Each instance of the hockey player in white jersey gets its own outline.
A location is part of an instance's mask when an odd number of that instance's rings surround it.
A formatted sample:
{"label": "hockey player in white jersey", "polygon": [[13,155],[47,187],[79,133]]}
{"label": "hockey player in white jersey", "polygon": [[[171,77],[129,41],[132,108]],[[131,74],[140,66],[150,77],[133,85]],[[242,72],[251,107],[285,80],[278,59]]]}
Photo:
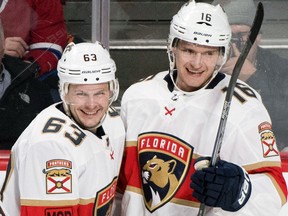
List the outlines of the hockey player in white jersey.
{"label": "hockey player in white jersey", "polygon": [[6,178],[1,193],[1,199],[8,216],[36,216],[67,215],[71,216],[98,215],[110,215],[116,188],[117,181],[124,148],[125,136],[124,126],[120,117],[111,104],[117,98],[119,89],[118,82],[115,77],[116,67],[108,52],[100,42],[94,43],[81,43],[77,44],[71,43],[67,46],[58,64],[59,88],[62,102],[52,105],[44,110],[35,118],[18,139],[11,151],[11,157]]}
{"label": "hockey player in white jersey", "polygon": [[[220,5],[214,6],[204,3],[197,3],[189,0],[173,18],[171,22],[168,44],[168,52],[170,64],[170,70],[161,72],[131,86],[123,95],[121,106],[121,113],[126,129],[126,143],[121,180],[119,186],[124,194],[122,201],[122,215],[131,216],[157,216],[186,216],[197,215],[201,201],[205,204],[206,215],[239,215],[252,216],[259,215],[264,216],[277,215],[282,205],[286,202],[287,190],[281,169],[281,163],[269,115],[262,103],[260,95],[248,85],[239,80],[236,86],[227,122],[219,160],[215,167],[194,170],[205,158],[209,160],[212,153],[225,97],[225,93],[231,76],[218,72],[227,59],[231,34],[231,30],[225,13]],[[194,168],[195,160],[199,161]]]}

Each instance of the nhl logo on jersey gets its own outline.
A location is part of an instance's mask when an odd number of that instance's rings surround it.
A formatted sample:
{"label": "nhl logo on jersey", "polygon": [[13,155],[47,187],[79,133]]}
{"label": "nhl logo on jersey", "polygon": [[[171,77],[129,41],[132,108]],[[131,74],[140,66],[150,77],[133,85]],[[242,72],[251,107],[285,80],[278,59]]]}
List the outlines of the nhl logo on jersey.
{"label": "nhl logo on jersey", "polygon": [[274,156],[280,155],[276,144],[276,139],[273,132],[272,131],[272,125],[268,122],[262,122],[258,127],[259,132],[261,140],[262,145],[263,155],[264,158]]}
{"label": "nhl logo on jersey", "polygon": [[65,160],[55,159],[56,160],[51,160],[46,162],[46,169],[43,169],[43,173],[46,174],[46,193],[49,194],[56,194],[71,193],[72,191],[72,173],[71,175],[72,163],[69,161]]}
{"label": "nhl logo on jersey", "polygon": [[190,166],[191,157],[193,150],[191,146],[178,138],[168,134],[150,132],[148,133],[140,134],[138,138],[138,144],[139,160],[142,176],[142,187],[144,195],[144,200],[146,208],[151,212],[152,212],[171,200],[178,190],[183,182]]}

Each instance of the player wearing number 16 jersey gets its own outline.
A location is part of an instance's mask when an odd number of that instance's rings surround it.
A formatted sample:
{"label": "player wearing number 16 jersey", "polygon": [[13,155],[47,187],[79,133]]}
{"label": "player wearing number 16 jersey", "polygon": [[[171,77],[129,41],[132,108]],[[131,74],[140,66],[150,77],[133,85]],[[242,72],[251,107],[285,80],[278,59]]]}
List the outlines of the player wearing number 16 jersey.
{"label": "player wearing number 16 jersey", "polygon": [[58,65],[59,82],[60,94],[63,102],[52,105],[44,110],[35,118],[18,139],[11,151],[11,157],[7,174],[1,193],[1,200],[3,204],[3,210],[7,215],[38,216],[69,215],[73,216],[94,215],[111,215],[112,207],[124,146],[125,132],[122,120],[114,108],[110,107],[111,103],[116,100],[119,91],[118,82],[115,76],[116,67],[108,52],[99,42],[95,43],[82,43],[76,44],[72,43],[67,46]]}
{"label": "player wearing number 16 jersey", "polygon": [[227,17],[220,5],[214,6],[204,3],[197,3],[189,0],[172,19],[168,44],[168,51],[171,70],[159,73],[133,85],[124,93],[121,104],[121,115],[127,130],[125,153],[119,187],[122,187],[124,193],[122,201],[122,215],[131,216],[139,215],[168,216],[186,216],[197,215],[199,210],[200,202],[205,204],[206,216],[217,215],[243,215],[247,216],[264,215],[277,215],[286,200],[287,193],[286,186],[281,170],[281,163],[269,115],[263,105],[259,94],[242,81],[237,82],[228,118],[219,159],[216,166],[206,168],[212,154],[226,92],[231,76],[217,72],[225,62],[229,51],[231,32]]}

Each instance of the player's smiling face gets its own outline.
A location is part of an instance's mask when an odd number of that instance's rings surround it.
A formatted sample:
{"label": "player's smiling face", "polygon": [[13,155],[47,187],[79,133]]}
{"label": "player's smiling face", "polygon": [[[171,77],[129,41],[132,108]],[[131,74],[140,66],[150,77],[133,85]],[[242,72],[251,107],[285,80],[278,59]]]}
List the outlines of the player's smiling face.
{"label": "player's smiling face", "polygon": [[177,46],[174,50],[176,62],[177,71],[178,75],[177,74],[176,84],[181,90],[189,92],[197,90],[204,86],[211,78],[215,69],[219,56],[219,47],[213,47],[198,45],[181,40],[180,40]]}
{"label": "player's smiling face", "polygon": [[69,107],[71,114],[76,122],[82,127],[88,130],[95,132],[97,126],[102,118],[105,114],[109,106],[109,101],[110,93],[108,83],[102,84],[70,84],[68,92],[65,98],[65,100]]}

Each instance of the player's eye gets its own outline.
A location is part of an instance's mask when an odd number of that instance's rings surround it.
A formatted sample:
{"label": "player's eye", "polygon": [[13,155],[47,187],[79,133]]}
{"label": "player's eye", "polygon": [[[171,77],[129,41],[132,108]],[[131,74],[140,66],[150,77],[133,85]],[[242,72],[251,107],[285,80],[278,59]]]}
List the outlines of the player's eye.
{"label": "player's eye", "polygon": [[76,92],[76,96],[81,96],[79,97],[84,96],[86,95],[84,92],[80,91],[78,92]]}

